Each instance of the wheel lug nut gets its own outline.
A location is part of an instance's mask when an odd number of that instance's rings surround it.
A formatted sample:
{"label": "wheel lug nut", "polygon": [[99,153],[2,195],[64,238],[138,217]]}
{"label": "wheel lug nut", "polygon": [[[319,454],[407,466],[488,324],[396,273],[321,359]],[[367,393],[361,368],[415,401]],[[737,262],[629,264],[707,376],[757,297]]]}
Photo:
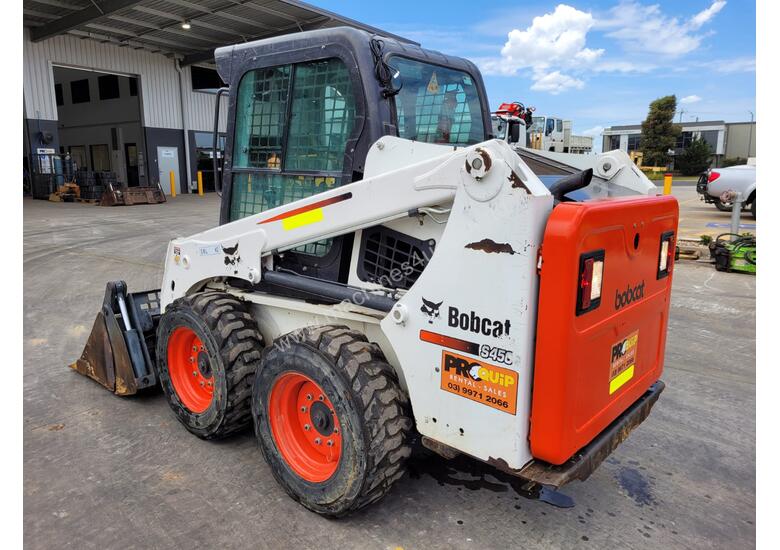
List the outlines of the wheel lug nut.
{"label": "wheel lug nut", "polygon": [[307,407],[306,406],[302,406],[300,411],[305,413],[307,411]]}
{"label": "wheel lug nut", "polygon": [[213,386],[213,382],[211,381],[210,381],[207,383],[209,387]]}
{"label": "wheel lug nut", "polygon": [[321,444],[321,440],[320,438],[316,438],[315,440],[315,444],[319,445]]}
{"label": "wheel lug nut", "polygon": [[205,385],[203,381],[200,381],[200,386],[203,387]]}
{"label": "wheel lug nut", "polygon": [[306,396],[307,400],[312,400],[312,396],[311,394],[307,394]]}
{"label": "wheel lug nut", "polygon": [[190,363],[194,363],[194,357],[190,357],[189,360]]}
{"label": "wheel lug nut", "polygon": [[197,371],[193,370],[195,371],[192,372],[193,376],[197,376]]}
{"label": "wheel lug nut", "polygon": [[192,350],[193,352],[197,352],[198,351],[198,347],[197,346],[193,346]]}
{"label": "wheel lug nut", "polygon": [[319,398],[317,398],[321,401],[324,401],[324,397],[323,395],[319,395]]}
{"label": "wheel lug nut", "polygon": [[310,426],[309,424],[305,424],[304,427],[305,430],[308,431],[310,430]]}
{"label": "wheel lug nut", "polygon": [[333,432],[336,434],[339,433],[339,429],[338,428],[334,428]]}
{"label": "wheel lug nut", "polygon": [[333,446],[333,442],[332,440],[328,440],[327,443],[327,445],[332,447]]}

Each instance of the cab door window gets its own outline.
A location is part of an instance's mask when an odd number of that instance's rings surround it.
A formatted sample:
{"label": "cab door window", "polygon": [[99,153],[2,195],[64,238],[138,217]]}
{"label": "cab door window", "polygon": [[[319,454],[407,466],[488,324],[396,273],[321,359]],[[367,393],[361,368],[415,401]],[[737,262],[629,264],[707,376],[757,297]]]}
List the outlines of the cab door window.
{"label": "cab door window", "polygon": [[546,124],[545,135],[550,136],[555,129],[555,119],[551,118],[547,118],[546,120]]}
{"label": "cab door window", "polygon": [[[355,96],[348,70],[342,61],[334,58],[292,65],[254,70],[246,73],[239,84],[235,128],[230,219],[235,220],[329,190],[341,184],[346,142],[352,136],[355,125]],[[321,256],[329,251],[332,240],[325,240],[304,246],[295,251]]]}

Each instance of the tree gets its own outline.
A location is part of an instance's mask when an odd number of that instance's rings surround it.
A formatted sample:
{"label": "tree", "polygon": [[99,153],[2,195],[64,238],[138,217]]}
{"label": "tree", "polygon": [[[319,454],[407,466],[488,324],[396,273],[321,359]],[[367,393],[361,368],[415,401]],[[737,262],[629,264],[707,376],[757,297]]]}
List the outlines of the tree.
{"label": "tree", "polygon": [[674,149],[677,138],[681,131],[680,126],[673,123],[673,119],[676,109],[676,98],[673,94],[657,99],[650,103],[648,115],[642,125],[641,150],[643,154],[643,164],[650,166],[665,166],[669,159],[668,150]]}
{"label": "tree", "polygon": [[682,154],[675,159],[675,168],[685,176],[698,175],[707,170],[710,165],[712,152],[709,145],[702,139],[694,139],[689,146]]}

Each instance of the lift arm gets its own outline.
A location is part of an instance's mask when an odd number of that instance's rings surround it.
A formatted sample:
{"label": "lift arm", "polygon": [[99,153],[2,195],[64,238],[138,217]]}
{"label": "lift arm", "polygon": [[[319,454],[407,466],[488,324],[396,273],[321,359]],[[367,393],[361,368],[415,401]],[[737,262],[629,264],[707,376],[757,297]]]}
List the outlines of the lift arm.
{"label": "lift arm", "polygon": [[[418,213],[420,208],[451,203],[458,192],[466,192],[473,198],[484,202],[493,199],[508,181],[534,195],[549,195],[548,190],[513,150],[505,143],[493,140],[462,149],[441,146],[435,147],[385,135],[374,145],[368,154],[366,174],[375,174],[359,181],[223,225],[187,238],[174,239],[169,245],[161,294],[162,308],[207,281],[222,277],[242,279],[254,284],[262,280],[262,268],[272,269],[272,254],[324,239],[337,236]],[[379,174],[372,166],[389,167]]]}

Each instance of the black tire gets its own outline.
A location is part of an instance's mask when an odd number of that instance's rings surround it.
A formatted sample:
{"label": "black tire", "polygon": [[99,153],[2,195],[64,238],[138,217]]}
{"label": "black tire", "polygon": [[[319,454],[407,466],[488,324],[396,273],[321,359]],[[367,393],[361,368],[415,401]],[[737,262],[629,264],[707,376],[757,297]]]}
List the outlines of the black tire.
{"label": "black tire", "polygon": [[[405,472],[405,462],[411,453],[409,438],[412,427],[407,397],[400,387],[395,373],[376,344],[367,342],[365,336],[346,327],[329,325],[298,330],[279,338],[276,344],[266,349],[254,383],[252,406],[256,436],[263,454],[278,482],[292,498],[316,513],[331,517],[343,516],[380,499]],[[271,391],[279,377],[290,372],[303,374],[318,384],[332,404],[341,429],[342,444],[340,459],[334,473],[324,481],[315,484],[298,475],[283,458],[273,437],[269,421],[268,406]]]}
{"label": "black tire", "polygon": [[754,220],[756,219],[756,199],[754,194],[750,207],[751,213],[751,214]]}
{"label": "black tire", "polygon": [[716,208],[720,211],[727,212],[731,212],[733,205],[730,203],[724,203],[719,199],[721,198],[714,198],[713,201],[714,203]]}
{"label": "black tire", "polygon": [[[245,303],[226,293],[208,291],[178,299],[170,305],[160,319],[157,334],[157,356],[160,382],[171,408],[181,423],[192,433],[203,439],[215,439],[227,436],[247,427],[251,422],[251,390],[256,369],[262,356],[263,340],[258,328]],[[203,343],[214,382],[213,396],[207,409],[198,413],[191,412],[182,402],[173,386],[169,369],[168,346],[171,335],[179,327],[190,328]]]}

